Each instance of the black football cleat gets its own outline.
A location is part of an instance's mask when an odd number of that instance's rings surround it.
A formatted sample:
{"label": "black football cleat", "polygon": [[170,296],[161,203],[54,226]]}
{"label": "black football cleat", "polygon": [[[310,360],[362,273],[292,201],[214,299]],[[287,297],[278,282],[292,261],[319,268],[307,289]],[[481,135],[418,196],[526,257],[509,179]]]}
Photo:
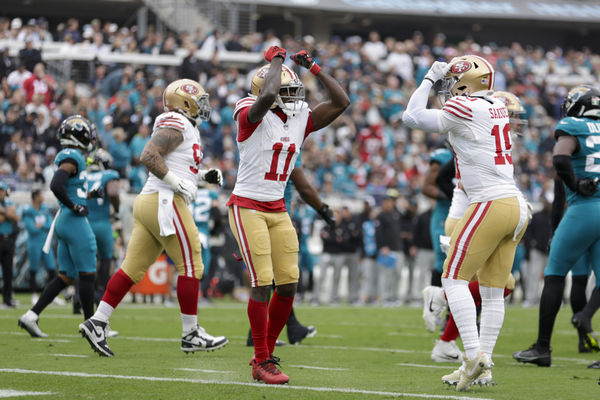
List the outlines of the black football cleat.
{"label": "black football cleat", "polygon": [[114,354],[107,344],[106,338],[108,330],[108,323],[90,318],[79,325],[79,331],[83,337],[87,339],[92,349],[101,356],[112,357]]}
{"label": "black football cleat", "polygon": [[[584,341],[585,348],[589,351],[600,351],[600,346],[597,338],[594,334],[591,324],[591,320],[586,315],[581,312],[577,312],[579,313],[574,314],[571,320],[572,325],[577,329],[579,335]],[[580,347],[580,353],[581,351],[581,345]]]}
{"label": "black football cleat", "polygon": [[512,356],[519,362],[526,363],[530,363],[535,364],[542,367],[547,367],[551,366],[551,349],[545,349],[539,350],[537,344],[533,344],[529,349],[521,351],[514,352]]}

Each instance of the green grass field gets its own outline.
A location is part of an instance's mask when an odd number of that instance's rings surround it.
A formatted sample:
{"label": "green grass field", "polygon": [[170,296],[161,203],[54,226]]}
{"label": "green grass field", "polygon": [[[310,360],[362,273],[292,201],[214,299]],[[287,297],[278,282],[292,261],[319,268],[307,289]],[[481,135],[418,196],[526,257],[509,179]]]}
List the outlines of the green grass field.
{"label": "green grass field", "polygon": [[[282,358],[282,370],[290,376],[290,384],[276,387],[253,382],[248,364],[253,350],[244,345],[248,326],[245,304],[222,301],[199,311],[200,322],[210,333],[228,335],[231,343],[216,352],[187,355],[180,351],[180,321],[178,309],[151,305],[123,304],[113,315],[110,326],[121,334],[109,342],[116,356],[102,359],[92,352],[88,344],[76,331],[83,317],[71,314],[69,306],[50,306],[41,317],[40,327],[51,336],[46,339],[33,339],[17,326],[17,320],[27,307],[0,311],[0,397],[6,397],[8,389],[43,393],[18,398],[52,399],[366,399],[414,398],[437,399],[600,399],[599,370],[587,369],[588,363],[600,358],[600,354],[577,354],[576,332],[569,323],[570,310],[563,307],[558,317],[553,339],[553,367],[544,368],[516,363],[510,356],[513,351],[523,349],[533,343],[537,330],[537,310],[508,307],[504,327],[496,347],[493,376],[498,385],[491,387],[472,387],[469,392],[461,393],[441,383],[441,376],[454,370],[458,365],[431,362],[429,356],[435,337],[424,329],[419,308],[321,307],[299,306],[296,313],[303,323],[317,326],[318,334],[299,345],[278,347],[275,354]],[[18,296],[23,304],[29,297]]]}

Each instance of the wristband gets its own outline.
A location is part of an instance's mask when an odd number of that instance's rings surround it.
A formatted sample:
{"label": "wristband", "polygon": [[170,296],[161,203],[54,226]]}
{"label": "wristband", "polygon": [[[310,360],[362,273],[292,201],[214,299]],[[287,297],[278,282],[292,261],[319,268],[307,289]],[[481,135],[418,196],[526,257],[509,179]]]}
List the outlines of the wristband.
{"label": "wristband", "polygon": [[168,184],[173,188],[174,188],[178,187],[180,180],[180,178],[176,176],[173,172],[169,171],[168,171],[162,179],[162,180]]}
{"label": "wristband", "polygon": [[430,78],[426,77],[424,77],[424,80],[427,80],[431,82],[432,84],[432,86],[435,82]]}
{"label": "wristband", "polygon": [[310,66],[309,70],[312,74],[316,76],[319,72],[320,72],[321,68],[317,63],[313,61],[311,65]]}

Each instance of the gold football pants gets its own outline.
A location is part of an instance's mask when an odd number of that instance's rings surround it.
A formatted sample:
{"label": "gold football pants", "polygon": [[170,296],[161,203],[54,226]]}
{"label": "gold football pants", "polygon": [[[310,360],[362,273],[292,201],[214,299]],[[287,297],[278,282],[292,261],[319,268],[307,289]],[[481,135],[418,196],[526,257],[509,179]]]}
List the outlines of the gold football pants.
{"label": "gold football pants", "polygon": [[200,279],[204,268],[201,256],[201,246],[197,229],[190,211],[182,197],[176,194],[174,195],[173,204],[175,211],[174,223],[176,234],[168,236],[160,236],[160,232],[158,220],[158,193],[138,195],[135,200],[133,209],[134,223],[132,234],[127,249],[126,255],[122,265],[123,271],[135,282],[141,281],[147,270],[156,260],[164,249],[171,259],[180,275]]}
{"label": "gold football pants", "polygon": [[271,285],[274,279],[276,285],[280,285],[298,282],[299,277],[298,260],[299,245],[297,235],[287,212],[264,212],[232,205],[229,209],[229,223],[249,272],[252,287],[266,286]]}
{"label": "gold football pants", "polygon": [[[471,204],[462,218],[458,222],[451,233],[450,248],[448,255],[445,261],[442,277],[469,281],[477,274],[480,285],[490,287],[497,287],[514,286],[514,280],[509,275],[513,264],[516,248],[526,229],[527,223],[527,209],[523,215],[522,205],[515,196],[481,203]],[[514,240],[515,232],[520,223],[522,227]],[[447,221],[445,229],[451,228],[452,221]]]}

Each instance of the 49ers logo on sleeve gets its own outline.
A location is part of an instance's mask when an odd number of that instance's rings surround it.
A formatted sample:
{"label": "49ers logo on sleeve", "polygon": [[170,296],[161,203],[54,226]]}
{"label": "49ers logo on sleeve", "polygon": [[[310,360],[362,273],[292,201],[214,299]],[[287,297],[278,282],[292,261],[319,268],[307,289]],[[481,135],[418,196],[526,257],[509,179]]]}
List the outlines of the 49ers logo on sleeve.
{"label": "49ers logo on sleeve", "polygon": [[182,90],[186,93],[193,95],[197,94],[199,92],[198,88],[193,85],[189,84],[187,84],[182,86]]}
{"label": "49ers logo on sleeve", "polygon": [[467,61],[460,61],[452,65],[451,70],[452,73],[456,73],[458,74],[463,73],[467,71],[471,68],[471,63]]}

